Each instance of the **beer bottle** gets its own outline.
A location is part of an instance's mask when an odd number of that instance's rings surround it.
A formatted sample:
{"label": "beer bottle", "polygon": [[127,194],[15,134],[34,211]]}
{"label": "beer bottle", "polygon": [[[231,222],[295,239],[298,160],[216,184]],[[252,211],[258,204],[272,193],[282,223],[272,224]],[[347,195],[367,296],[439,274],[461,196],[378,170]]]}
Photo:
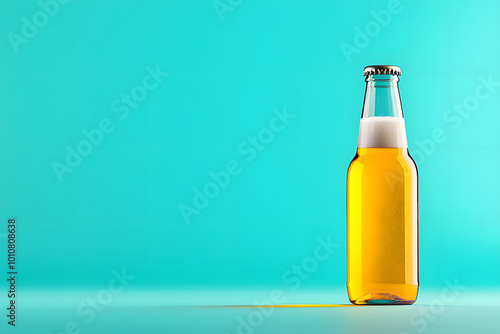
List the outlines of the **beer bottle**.
{"label": "beer bottle", "polygon": [[409,154],[405,127],[398,86],[401,70],[398,66],[378,65],[365,67],[363,74],[366,78],[366,90],[359,131],[357,152],[348,169],[347,180],[347,284],[349,299],[354,304],[413,304],[416,300],[418,288],[418,176],[416,164]]}

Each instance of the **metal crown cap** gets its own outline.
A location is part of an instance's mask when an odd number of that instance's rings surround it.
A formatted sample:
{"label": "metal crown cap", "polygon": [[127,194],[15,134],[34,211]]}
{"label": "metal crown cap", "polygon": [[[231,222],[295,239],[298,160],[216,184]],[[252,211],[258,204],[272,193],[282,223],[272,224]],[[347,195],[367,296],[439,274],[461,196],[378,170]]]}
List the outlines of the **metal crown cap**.
{"label": "metal crown cap", "polygon": [[383,74],[396,75],[400,76],[401,74],[401,70],[398,66],[390,65],[372,65],[364,68],[363,75],[364,76],[379,74]]}

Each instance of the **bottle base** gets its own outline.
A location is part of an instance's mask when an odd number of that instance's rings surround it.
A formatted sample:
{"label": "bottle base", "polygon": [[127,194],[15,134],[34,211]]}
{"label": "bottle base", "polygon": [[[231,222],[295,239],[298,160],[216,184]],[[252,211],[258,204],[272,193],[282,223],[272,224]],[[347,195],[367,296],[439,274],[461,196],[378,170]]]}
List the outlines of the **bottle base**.
{"label": "bottle base", "polygon": [[410,305],[415,303],[418,290],[418,285],[402,284],[348,284],[348,290],[350,302],[356,305]]}
{"label": "bottle base", "polygon": [[406,300],[395,295],[387,293],[371,293],[364,295],[355,300],[351,300],[351,303],[358,305],[406,305],[413,304],[416,300]]}

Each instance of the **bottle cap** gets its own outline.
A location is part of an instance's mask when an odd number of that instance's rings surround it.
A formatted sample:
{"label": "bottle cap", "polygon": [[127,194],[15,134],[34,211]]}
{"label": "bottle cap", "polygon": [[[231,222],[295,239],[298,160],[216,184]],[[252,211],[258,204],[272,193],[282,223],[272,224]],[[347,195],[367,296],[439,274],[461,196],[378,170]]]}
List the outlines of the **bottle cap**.
{"label": "bottle cap", "polygon": [[378,74],[383,74],[396,75],[400,76],[401,74],[401,70],[398,66],[390,65],[372,65],[364,68],[363,75],[364,76],[366,76]]}

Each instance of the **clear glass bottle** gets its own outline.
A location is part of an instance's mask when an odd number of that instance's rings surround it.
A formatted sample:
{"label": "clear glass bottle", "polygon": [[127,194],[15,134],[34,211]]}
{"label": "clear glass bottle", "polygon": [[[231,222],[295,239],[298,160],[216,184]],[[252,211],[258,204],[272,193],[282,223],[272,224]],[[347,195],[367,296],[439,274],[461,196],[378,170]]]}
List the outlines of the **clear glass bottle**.
{"label": "clear glass bottle", "polygon": [[366,78],[366,91],[359,133],[357,153],[349,166],[347,178],[347,286],[350,301],[355,304],[413,304],[417,298],[418,284],[418,174],[416,164],[409,154],[408,149],[405,126],[398,87],[399,76],[401,72],[398,66],[378,65],[366,67],[363,73]]}

